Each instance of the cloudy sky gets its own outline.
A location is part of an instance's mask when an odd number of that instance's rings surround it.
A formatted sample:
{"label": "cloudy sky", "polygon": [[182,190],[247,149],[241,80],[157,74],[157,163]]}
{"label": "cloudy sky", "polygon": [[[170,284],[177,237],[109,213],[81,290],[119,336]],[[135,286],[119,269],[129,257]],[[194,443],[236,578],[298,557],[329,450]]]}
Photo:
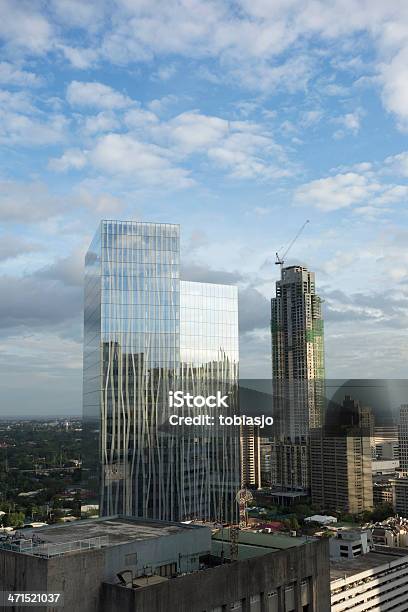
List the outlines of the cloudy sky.
{"label": "cloudy sky", "polygon": [[302,263],[316,271],[318,290],[325,299],[327,377],[405,377],[407,373],[408,283],[408,3],[404,0],[163,0],[0,0],[0,131],[1,153],[0,180],[0,367],[1,413],[6,414],[81,413],[82,282],[84,252],[101,217],[181,223],[185,276],[191,279],[239,283],[240,294],[242,376],[269,376],[270,368],[268,324],[269,305],[278,271],[274,263],[274,252],[289,243],[306,218],[311,221],[292,250],[287,263]]}

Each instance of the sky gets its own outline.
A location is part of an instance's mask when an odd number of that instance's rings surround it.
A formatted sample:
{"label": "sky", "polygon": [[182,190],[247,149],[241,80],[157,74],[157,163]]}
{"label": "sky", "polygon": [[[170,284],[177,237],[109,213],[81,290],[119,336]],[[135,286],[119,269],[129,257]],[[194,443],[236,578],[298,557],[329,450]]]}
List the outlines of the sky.
{"label": "sky", "polygon": [[242,377],[270,377],[269,303],[279,271],[274,252],[283,252],[306,219],[310,221],[288,255],[287,264],[302,263],[316,272],[317,290],[324,299],[326,373],[329,378],[406,378],[408,347],[408,3],[404,0],[162,0],[0,0],[0,413],[35,415],[81,413],[83,256],[101,218],[180,223],[184,279],[236,283],[240,290],[240,363]]}

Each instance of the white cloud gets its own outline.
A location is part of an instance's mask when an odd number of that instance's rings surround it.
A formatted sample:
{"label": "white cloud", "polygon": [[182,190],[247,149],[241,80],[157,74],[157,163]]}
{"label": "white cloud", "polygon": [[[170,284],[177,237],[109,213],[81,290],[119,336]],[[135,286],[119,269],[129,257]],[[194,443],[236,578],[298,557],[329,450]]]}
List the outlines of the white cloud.
{"label": "white cloud", "polygon": [[32,72],[24,70],[17,66],[9,62],[0,62],[0,84],[14,85],[19,86],[33,87],[41,85],[43,81],[41,77]]}
{"label": "white cloud", "polygon": [[361,110],[357,110],[354,112],[347,113],[339,117],[333,118],[333,123],[339,124],[343,128],[334,133],[334,138],[340,138],[344,137],[346,131],[355,136],[359,133],[361,125],[361,118],[362,114]]}
{"label": "white cloud", "polygon": [[180,114],[166,124],[162,124],[161,131],[164,134],[184,153],[192,153],[200,150],[204,150],[220,141],[229,132],[229,122],[222,118],[204,115],[194,111]]}
{"label": "white cloud", "polygon": [[156,141],[166,145],[170,150],[183,158],[199,154],[207,158],[217,169],[227,170],[231,177],[243,179],[259,178],[264,179],[283,177],[293,174],[294,166],[287,159],[284,149],[278,145],[264,127],[254,122],[246,121],[231,121],[217,116],[205,115],[196,111],[189,111],[151,128],[150,133]]}
{"label": "white cloud", "polygon": [[229,170],[232,176],[241,179],[252,179],[261,178],[265,179],[285,177],[291,175],[293,171],[289,164],[278,164],[270,159],[271,155],[276,154],[277,148],[272,139],[256,133],[237,132],[230,135],[220,145],[211,147],[208,151],[208,157],[218,165]]}
{"label": "white cloud", "polygon": [[155,113],[160,114],[166,111],[171,106],[178,102],[178,97],[173,94],[169,94],[159,99],[155,99],[150,101],[147,105],[150,110]]}
{"label": "white cloud", "polygon": [[124,117],[124,121],[126,125],[130,128],[143,128],[150,124],[154,124],[158,122],[158,118],[153,112],[145,110],[141,108],[133,108],[125,113]]}
{"label": "white cloud", "polygon": [[403,129],[408,129],[408,30],[407,33],[407,39],[404,46],[393,58],[388,64],[383,64],[381,68],[381,77],[383,86],[382,97],[385,108],[396,115]]}
{"label": "white cloud", "polygon": [[404,151],[399,154],[392,156],[387,157],[385,161],[386,169],[398,175],[408,178],[408,151]]}
{"label": "white cloud", "polygon": [[177,68],[175,64],[165,64],[167,65],[160,66],[156,72],[152,75],[152,79],[154,80],[163,81],[167,81],[171,79],[176,73],[177,72]]}
{"label": "white cloud", "polygon": [[95,168],[112,175],[126,176],[128,180],[132,180],[137,183],[141,182],[148,185],[179,188],[189,187],[194,184],[187,170],[174,166],[167,150],[156,145],[142,142],[129,135],[117,134],[109,134],[99,138],[89,156],[90,161]]}
{"label": "white cloud", "polygon": [[342,97],[347,95],[349,92],[348,88],[344,86],[337,83],[330,83],[325,86],[324,87],[324,91],[327,95],[336,97],[338,96]]}
{"label": "white cloud", "polygon": [[36,113],[36,109],[33,107],[31,98],[28,93],[24,91],[14,92],[6,90],[0,90],[0,107],[3,112],[22,113],[26,113],[31,114]]}
{"label": "white cloud", "polygon": [[0,262],[15,258],[28,253],[39,250],[40,248],[39,244],[27,240],[19,236],[8,234],[0,234]]}
{"label": "white cloud", "polygon": [[74,47],[62,44],[59,44],[58,47],[62,52],[66,59],[70,62],[73,67],[83,70],[89,68],[94,65],[98,57],[98,53],[97,50],[90,48],[84,48]]}
{"label": "white cloud", "polygon": [[[385,108],[395,114],[402,127],[408,126],[407,82],[408,50],[408,8],[405,0],[398,0],[388,3],[378,0],[334,0],[329,4],[324,0],[257,1],[241,0],[236,7],[225,0],[210,2],[203,0],[155,2],[120,0],[114,3],[84,3],[77,0],[53,0],[47,13],[40,2],[0,0],[1,13],[0,34],[6,41],[6,51],[12,53],[62,53],[75,68],[86,69],[101,59],[113,64],[128,65],[157,58],[160,63],[153,78],[168,79],[174,71],[174,56],[178,55],[193,59],[216,59],[215,71],[199,65],[197,73],[215,75],[221,67],[224,79],[238,80],[242,87],[271,92],[282,89],[293,92],[306,87],[310,80],[319,71],[319,58],[326,56],[336,68],[357,70],[363,78],[367,77],[366,65],[361,57],[364,47],[374,50],[371,71],[382,89],[382,97]],[[71,28],[83,28],[87,32],[80,47],[72,45]],[[327,95],[345,95],[344,87],[335,83],[325,85]]]}
{"label": "white cloud", "polygon": [[300,204],[306,204],[327,212],[358,205],[365,206],[359,209],[359,213],[368,212],[372,213],[372,207],[398,202],[407,197],[408,187],[404,185],[382,184],[372,173],[362,174],[355,172],[346,172],[329,177],[312,181],[299,187],[295,193],[295,201]]}
{"label": "white cloud", "polygon": [[0,90],[0,143],[6,144],[11,146],[18,145],[25,147],[38,146],[45,146],[57,143],[64,139],[69,121],[62,114],[40,110],[33,105],[31,96],[25,91],[12,92],[5,90]]}
{"label": "white cloud", "polygon": [[23,147],[40,146],[47,146],[60,142],[65,139],[68,120],[62,115],[53,115],[46,119],[31,117],[26,115],[9,112],[3,112],[0,119],[0,142],[9,145],[18,145]]}
{"label": "white cloud", "polygon": [[128,97],[108,86],[104,84],[96,82],[86,82],[72,81],[67,88],[67,99],[70,104],[74,106],[91,107],[103,109],[119,109],[127,107],[132,104],[132,100]]}
{"label": "white cloud", "polygon": [[79,203],[87,208],[91,212],[100,217],[106,215],[112,216],[117,215],[122,213],[125,207],[124,202],[119,198],[109,193],[96,193],[89,190],[83,185],[81,185],[78,190],[78,199]]}
{"label": "white cloud", "polygon": [[8,180],[4,180],[0,182],[0,221],[5,222],[30,223],[39,222],[60,214],[63,212],[63,207],[60,201],[50,193],[46,185],[40,182],[28,182],[26,183]]}
{"label": "white cloud", "polygon": [[256,206],[253,211],[256,215],[261,217],[272,213],[271,209],[269,208],[258,206]]}
{"label": "white cloud", "polygon": [[283,90],[293,94],[301,90],[305,90],[309,80],[313,73],[312,58],[304,54],[280,63],[277,62],[273,64],[267,61],[259,59],[237,63],[231,70],[231,76],[247,88],[255,91],[259,90],[265,92],[277,93]]}
{"label": "white cloud", "polygon": [[[189,171],[179,166],[197,157],[197,164],[210,162],[217,170],[228,172],[229,176],[240,179],[258,179],[265,180],[287,177],[296,171],[295,165],[288,160],[285,150],[278,144],[263,125],[249,121],[231,121],[217,116],[205,115],[195,110],[182,113],[166,121],[160,121],[159,117],[151,111],[143,109],[135,103],[133,107],[120,116],[105,112],[85,119],[84,125],[86,136],[94,133],[101,136],[104,129],[109,132],[106,136],[86,141],[86,149],[68,149],[58,158],[50,159],[49,166],[54,171],[81,170],[90,162],[90,166],[111,175],[116,173],[130,175],[135,171],[139,179],[149,184],[160,184],[160,172],[164,172],[167,179],[163,182],[184,187],[192,184]],[[124,133],[114,133],[109,130],[110,125],[129,129]]]}
{"label": "white cloud", "polygon": [[65,25],[82,28],[93,31],[102,25],[102,21],[104,14],[105,4],[104,0],[100,0],[97,2],[84,2],[81,0],[50,0],[51,7],[57,20]]}
{"label": "white cloud", "polygon": [[54,34],[52,26],[45,16],[35,9],[35,3],[20,2],[16,2],[12,0],[0,0],[0,38],[4,39],[12,51],[25,51],[29,53],[42,54],[49,50],[52,46],[53,38]]}
{"label": "white cloud", "polygon": [[86,116],[84,120],[84,127],[85,131],[89,134],[93,134],[112,131],[120,127],[120,123],[115,114],[109,111],[102,111],[96,115],[90,116]]}
{"label": "white cloud", "polygon": [[313,110],[302,112],[300,116],[300,122],[301,126],[306,128],[310,127],[319,123],[322,118],[324,113],[321,109],[313,109]]}
{"label": "white cloud", "polygon": [[62,156],[58,158],[54,158],[49,161],[48,166],[50,169],[59,172],[65,172],[71,170],[81,170],[85,166],[87,162],[87,158],[86,153],[78,149],[70,149],[65,151]]}

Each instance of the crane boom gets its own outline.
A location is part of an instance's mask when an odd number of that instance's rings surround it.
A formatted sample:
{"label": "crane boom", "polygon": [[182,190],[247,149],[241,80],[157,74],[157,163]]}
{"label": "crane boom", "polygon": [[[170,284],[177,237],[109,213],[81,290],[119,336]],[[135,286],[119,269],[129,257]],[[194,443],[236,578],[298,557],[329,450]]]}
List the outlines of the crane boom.
{"label": "crane boom", "polygon": [[310,221],[306,220],[300,228],[282,256],[281,257],[277,251],[276,254],[276,259],[275,263],[276,265],[280,265],[282,270],[285,259],[289,252],[292,247],[299,237],[303,231],[305,227]]}

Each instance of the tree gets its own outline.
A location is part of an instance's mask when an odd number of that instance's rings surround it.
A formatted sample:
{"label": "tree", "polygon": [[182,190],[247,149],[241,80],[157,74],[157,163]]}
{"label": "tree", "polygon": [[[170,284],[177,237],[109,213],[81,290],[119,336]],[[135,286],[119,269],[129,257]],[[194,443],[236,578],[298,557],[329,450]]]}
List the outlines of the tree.
{"label": "tree", "polygon": [[300,528],[299,522],[295,516],[292,516],[290,519],[290,525],[292,530],[298,531]]}
{"label": "tree", "polygon": [[25,516],[23,512],[12,512],[4,516],[3,521],[3,522],[5,526],[16,527],[20,527],[24,524]]}

